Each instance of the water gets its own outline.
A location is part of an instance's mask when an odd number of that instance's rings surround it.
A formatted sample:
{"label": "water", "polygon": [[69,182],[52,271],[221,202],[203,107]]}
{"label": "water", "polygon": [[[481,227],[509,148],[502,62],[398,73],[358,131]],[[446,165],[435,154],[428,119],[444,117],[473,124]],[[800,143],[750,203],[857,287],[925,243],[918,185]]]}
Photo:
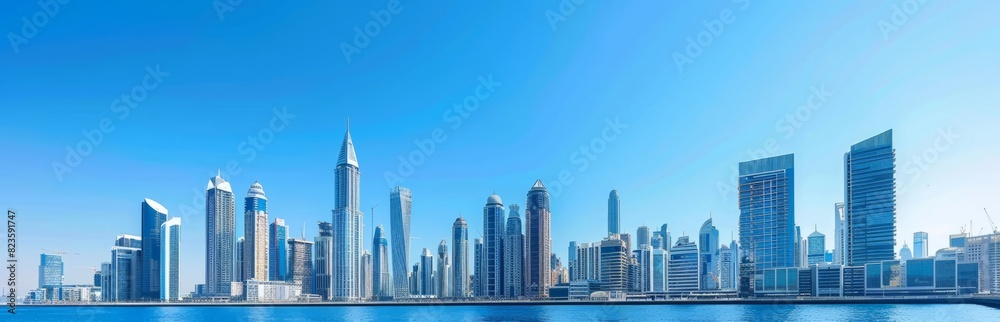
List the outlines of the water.
{"label": "water", "polygon": [[335,321],[571,321],[575,322],[596,321],[852,321],[1000,321],[1000,310],[971,304],[927,305],[841,305],[837,304],[815,305],[776,304],[772,305],[661,305],[617,306],[605,305],[581,306],[540,306],[536,305],[498,306],[347,307],[24,307],[18,307],[17,318],[24,321],[70,321],[75,322],[98,321]]}

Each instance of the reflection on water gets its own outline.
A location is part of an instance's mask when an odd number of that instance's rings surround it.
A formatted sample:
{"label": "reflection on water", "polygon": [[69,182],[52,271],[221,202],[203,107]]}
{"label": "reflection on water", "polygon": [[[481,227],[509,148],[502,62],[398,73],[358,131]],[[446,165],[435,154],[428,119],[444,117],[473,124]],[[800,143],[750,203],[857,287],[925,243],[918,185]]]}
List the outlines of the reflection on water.
{"label": "reflection on water", "polygon": [[814,305],[760,304],[756,305],[622,305],[537,306],[533,305],[487,306],[451,306],[431,305],[427,306],[335,307],[38,307],[18,307],[18,318],[28,321],[241,321],[569,321],[573,322],[600,321],[779,321],[1000,321],[1000,310],[969,304],[935,305],[852,305],[818,304]]}

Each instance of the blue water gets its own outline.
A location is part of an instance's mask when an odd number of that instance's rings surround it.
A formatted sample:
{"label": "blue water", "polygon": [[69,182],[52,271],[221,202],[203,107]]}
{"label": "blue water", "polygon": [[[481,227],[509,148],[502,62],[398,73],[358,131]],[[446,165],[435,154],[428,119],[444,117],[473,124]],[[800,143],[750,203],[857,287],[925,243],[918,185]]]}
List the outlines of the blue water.
{"label": "blue water", "polygon": [[18,308],[16,320],[31,321],[70,321],[74,322],[97,321],[476,321],[672,321],[855,321],[1000,321],[1000,310],[971,304],[932,305],[802,305],[779,304],[775,305],[667,305],[615,306],[605,305],[583,306],[433,306],[411,307],[23,307]]}

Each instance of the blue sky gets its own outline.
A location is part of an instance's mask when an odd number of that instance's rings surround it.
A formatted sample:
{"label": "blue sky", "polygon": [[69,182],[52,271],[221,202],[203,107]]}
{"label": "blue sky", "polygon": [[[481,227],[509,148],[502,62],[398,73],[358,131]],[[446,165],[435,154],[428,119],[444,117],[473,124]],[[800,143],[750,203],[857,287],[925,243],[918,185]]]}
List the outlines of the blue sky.
{"label": "blue sky", "polygon": [[[38,255],[43,248],[78,253],[66,256],[66,283],[91,283],[91,267],[108,260],[116,234],[140,234],[139,208],[143,197],[157,200],[182,219],[182,293],[204,280],[204,217],[201,197],[207,181],[221,167],[240,201],[256,178],[270,199],[270,218],[284,218],[294,235],[315,236],[317,221],[330,221],[334,200],[333,170],[349,117],[361,169],[367,241],[374,223],[388,226],[389,173],[413,191],[412,259],[425,247],[433,250],[460,213],[468,220],[473,238],[481,234],[482,206],[494,190],[508,204],[522,204],[535,179],[542,179],[553,194],[552,237],[556,254],[565,259],[568,241],[592,242],[605,235],[608,191],[616,188],[622,196],[622,226],[632,233],[639,226],[669,224],[672,235],[693,234],[711,214],[726,244],[739,216],[732,184],[737,163],[759,156],[796,153],[796,222],[809,232],[833,233],[833,204],[843,199],[843,154],[854,143],[892,128],[897,156],[897,249],[917,231],[929,231],[932,251],[946,246],[945,236],[972,222],[974,234],[986,225],[984,206],[1000,216],[997,125],[996,89],[1000,83],[1000,21],[996,21],[997,2],[795,2],[731,1],[684,3],[651,1],[613,2],[449,3],[367,1],[358,3],[318,2],[294,6],[247,1],[220,11],[209,2],[101,3],[73,2],[44,8],[33,2],[11,3],[0,15],[9,46],[0,49],[0,149],[6,153],[0,172],[0,204],[19,210],[20,293],[36,286]],[[88,152],[78,160],[67,151]]]}

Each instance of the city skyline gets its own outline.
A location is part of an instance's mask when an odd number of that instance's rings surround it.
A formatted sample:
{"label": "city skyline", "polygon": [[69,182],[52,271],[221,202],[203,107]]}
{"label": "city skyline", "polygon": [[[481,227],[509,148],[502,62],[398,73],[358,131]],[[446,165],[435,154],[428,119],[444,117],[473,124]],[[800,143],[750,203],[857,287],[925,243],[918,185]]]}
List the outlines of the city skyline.
{"label": "city skyline", "polygon": [[[736,229],[735,164],[758,157],[795,153],[798,165],[796,224],[821,230],[833,241],[830,203],[843,200],[843,154],[851,145],[890,128],[894,129],[898,183],[896,248],[917,231],[929,232],[929,253],[948,245],[947,236],[965,227],[975,235],[986,224],[981,208],[1000,208],[993,185],[1000,177],[991,167],[997,157],[994,97],[997,69],[991,44],[952,35],[995,36],[997,31],[974,22],[990,11],[971,4],[927,4],[910,22],[884,39],[877,26],[894,12],[890,3],[752,5],[692,4],[685,11],[663,4],[607,10],[607,4],[588,3],[552,28],[542,14],[552,3],[527,11],[480,8],[461,17],[411,5],[349,62],[339,55],[339,40],[350,41],[354,28],[368,22],[369,8],[357,3],[344,10],[327,3],[264,27],[253,23],[273,7],[244,5],[221,21],[202,21],[207,9],[184,4],[173,10],[148,10],[140,5],[81,4],[62,13],[16,55],[5,50],[8,72],[0,77],[0,105],[10,106],[0,128],[0,148],[12,153],[0,175],[11,180],[0,191],[1,201],[20,212],[22,266],[35,267],[44,248],[81,254],[64,256],[67,284],[89,283],[92,267],[108,260],[111,238],[120,234],[142,235],[136,206],[144,197],[157,200],[183,221],[181,294],[206,276],[205,180],[220,172],[240,192],[258,178],[268,186],[272,217],[286,218],[290,230],[316,235],[315,221],[331,221],[329,210],[335,209],[333,173],[345,119],[349,116],[366,171],[361,175],[359,210],[386,203],[386,191],[397,184],[414,190],[411,260],[449,234],[447,228],[460,214],[468,220],[470,240],[480,235],[482,200],[492,192],[518,204],[531,180],[542,179],[552,195],[552,250],[565,260],[568,241],[600,241],[606,231],[606,193],[615,188],[622,194],[621,225],[623,232],[669,223],[673,237],[691,236],[711,211],[724,244]],[[737,20],[679,71],[673,60],[722,9],[733,10]],[[161,80],[133,110],[108,105],[148,77]],[[176,29],[173,20],[197,21],[182,28],[192,44],[209,45],[216,51],[178,45],[185,41],[160,32]],[[83,17],[134,16],[97,29]],[[39,10],[33,3],[13,5],[11,22]],[[94,150],[67,164],[67,148],[76,153],[81,142],[90,142]],[[615,36],[584,41],[591,22]],[[486,27],[468,31],[442,30],[445,25],[466,25],[474,17]],[[364,219],[364,224],[390,225],[387,210]],[[416,17],[443,15],[442,26],[419,24]],[[287,35],[262,42],[241,37],[244,33]],[[775,34],[775,45],[762,46],[751,34]],[[244,216],[236,215],[234,239],[242,236]],[[441,48],[454,48],[462,57],[437,55]],[[969,14],[967,21],[943,19],[956,12]],[[37,273],[28,268],[18,278],[31,282]],[[787,20],[771,22],[763,12],[774,12]],[[455,110],[468,98],[479,108]],[[866,14],[846,22],[836,17],[860,12]],[[70,171],[54,171],[53,162],[66,163]],[[594,14],[604,11],[613,16],[595,22]],[[411,43],[426,32],[433,41]],[[942,58],[944,48],[962,54]],[[106,118],[114,131],[99,130]],[[315,50],[292,50],[311,43]],[[511,18],[528,24],[512,26]]]}

